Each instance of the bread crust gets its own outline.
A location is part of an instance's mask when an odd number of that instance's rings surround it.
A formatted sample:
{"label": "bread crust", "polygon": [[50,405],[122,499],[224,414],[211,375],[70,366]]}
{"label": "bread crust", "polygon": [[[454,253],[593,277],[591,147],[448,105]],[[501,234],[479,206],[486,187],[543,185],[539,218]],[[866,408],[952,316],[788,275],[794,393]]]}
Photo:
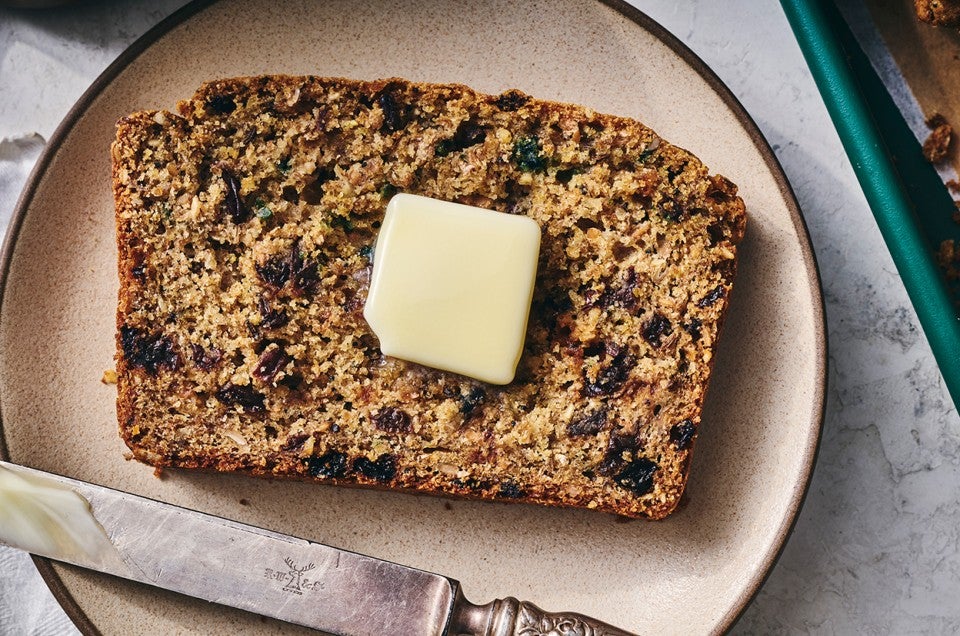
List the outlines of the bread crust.
{"label": "bread crust", "polygon": [[[120,434],[137,459],[157,467],[207,469],[462,497],[590,508],[632,517],[663,518],[676,508],[685,486],[718,334],[727,308],[747,214],[734,184],[635,120],[597,113],[581,106],[537,100],[515,90],[493,97],[461,85],[412,83],[397,77],[369,82],[337,78],[262,76],[208,82],[174,112],[140,111],[120,120],[112,150],[120,287],[117,318],[118,417]],[[362,314],[373,242],[389,196],[398,190],[534,217],[543,231],[538,278],[523,357],[514,382],[502,388],[382,356]]]}

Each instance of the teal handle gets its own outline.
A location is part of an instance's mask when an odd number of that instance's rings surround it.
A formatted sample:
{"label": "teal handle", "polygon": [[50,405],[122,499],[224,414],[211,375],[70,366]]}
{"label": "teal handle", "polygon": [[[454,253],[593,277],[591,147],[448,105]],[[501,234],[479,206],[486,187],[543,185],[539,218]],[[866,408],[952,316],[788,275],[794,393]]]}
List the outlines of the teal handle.
{"label": "teal handle", "polygon": [[828,0],[780,0],[811,71],[920,321],[955,405],[960,405],[960,317],[944,275],[937,264],[934,253],[941,240],[949,238],[960,239],[960,228],[952,222],[953,201],[935,170],[922,156],[921,147],[834,4]]}

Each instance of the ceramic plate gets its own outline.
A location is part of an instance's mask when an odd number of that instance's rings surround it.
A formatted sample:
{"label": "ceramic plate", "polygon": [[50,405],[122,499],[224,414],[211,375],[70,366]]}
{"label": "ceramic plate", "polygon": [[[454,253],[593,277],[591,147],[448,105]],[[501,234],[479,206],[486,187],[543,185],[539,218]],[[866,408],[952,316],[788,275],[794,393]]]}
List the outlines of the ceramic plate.
{"label": "ceramic plate", "polygon": [[[51,141],[20,203],[4,254],[0,321],[0,390],[5,454],[13,461],[459,578],[475,603],[513,594],[548,609],[580,611],[639,633],[702,633],[722,631],[736,619],[771,568],[795,520],[810,477],[821,425],[825,382],[824,317],[817,270],[805,227],[781,169],[752,121],[726,88],[694,55],[656,24],[627,5],[549,0],[539,2],[411,0],[320,2],[242,0],[189,6],[151,32],[108,69],[76,106]],[[116,272],[109,150],[117,118],[137,109],[170,108],[209,78],[262,73],[316,74],[371,79],[396,75],[419,81],[460,82],[494,94],[512,86],[541,98],[581,103],[600,111],[636,117],[737,183],[751,216],[684,507],[665,522],[628,522],[595,512],[475,502],[174,471],[159,480],[150,468],[124,459],[125,448],[116,434],[114,387],[99,382],[103,371],[113,366]],[[38,560],[39,567],[70,615],[87,634],[156,633],[203,634],[298,633],[288,625],[73,568]]]}

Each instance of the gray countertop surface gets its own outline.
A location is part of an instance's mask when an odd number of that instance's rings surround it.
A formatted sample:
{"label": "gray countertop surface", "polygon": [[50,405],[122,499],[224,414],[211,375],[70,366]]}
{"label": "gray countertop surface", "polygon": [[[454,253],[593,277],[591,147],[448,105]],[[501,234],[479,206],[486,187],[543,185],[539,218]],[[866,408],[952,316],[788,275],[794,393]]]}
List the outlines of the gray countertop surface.
{"label": "gray countertop surface", "polygon": [[[794,531],[769,579],[734,629],[734,633],[958,633],[960,625],[960,422],[901,282],[778,3],[767,0],[697,1],[631,0],[685,42],[714,69],[754,117],[782,163],[803,209],[820,265],[828,317],[830,383],[822,446],[810,490]],[[107,65],[141,34],[184,3],[180,0],[84,2],[72,7],[39,11],[0,9],[0,231],[4,231],[33,162],[72,104]],[[0,634],[71,634],[76,632],[25,555],[0,547]],[[862,8],[850,0],[843,3],[870,52],[895,88],[897,77]],[[909,91],[898,90],[900,102],[915,122]]]}

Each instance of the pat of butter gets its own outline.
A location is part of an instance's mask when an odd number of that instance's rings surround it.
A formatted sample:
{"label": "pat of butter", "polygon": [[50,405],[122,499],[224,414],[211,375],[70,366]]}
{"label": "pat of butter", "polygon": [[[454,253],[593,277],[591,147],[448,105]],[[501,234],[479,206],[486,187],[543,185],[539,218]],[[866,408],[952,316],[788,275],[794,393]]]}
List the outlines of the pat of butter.
{"label": "pat of butter", "polygon": [[369,294],[364,309],[365,318],[378,337],[384,354],[499,385],[512,382],[522,350],[537,269],[541,230],[533,219],[407,194],[397,194],[391,199],[377,240]]}

